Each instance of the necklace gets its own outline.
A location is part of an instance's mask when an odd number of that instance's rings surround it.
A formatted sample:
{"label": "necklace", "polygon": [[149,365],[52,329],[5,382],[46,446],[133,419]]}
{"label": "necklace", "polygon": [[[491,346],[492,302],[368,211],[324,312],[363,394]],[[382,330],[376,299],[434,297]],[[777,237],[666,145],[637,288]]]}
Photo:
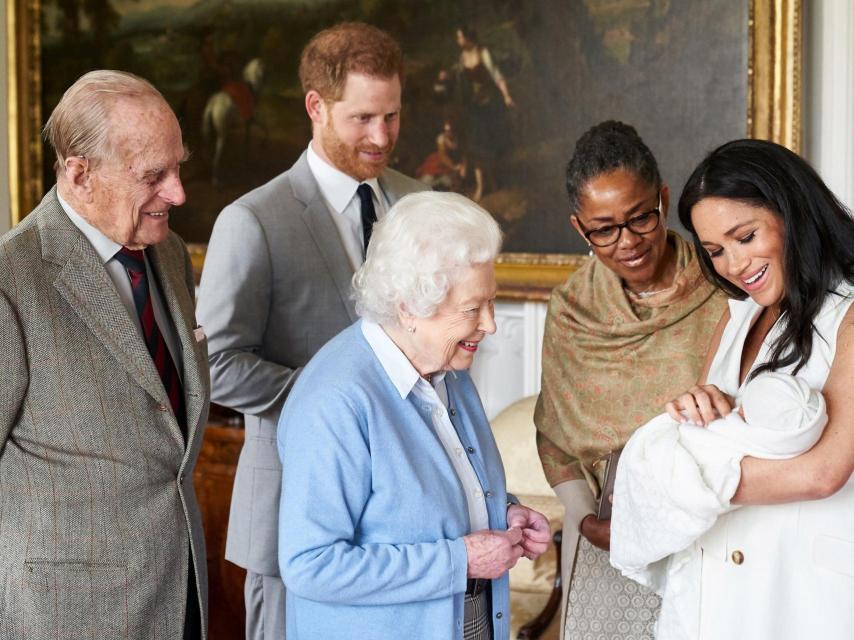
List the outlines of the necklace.
{"label": "necklace", "polygon": [[637,298],[642,299],[646,299],[663,292],[668,290],[671,287],[664,287],[666,288],[651,290],[650,288],[641,291],[637,291],[627,286],[623,287],[628,293]]}
{"label": "necklace", "polygon": [[642,299],[651,297],[664,291],[665,289],[649,291],[643,291],[637,292],[630,289],[631,293]]}

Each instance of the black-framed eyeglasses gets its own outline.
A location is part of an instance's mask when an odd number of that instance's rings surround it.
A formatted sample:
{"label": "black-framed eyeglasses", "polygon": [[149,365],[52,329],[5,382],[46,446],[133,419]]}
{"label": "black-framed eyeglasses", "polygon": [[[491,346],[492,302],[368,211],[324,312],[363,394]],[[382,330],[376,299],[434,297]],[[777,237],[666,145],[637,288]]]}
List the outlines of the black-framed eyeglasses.
{"label": "black-framed eyeglasses", "polygon": [[585,230],[579,219],[578,223],[582,230],[585,238],[593,245],[599,247],[605,247],[615,244],[620,238],[623,229],[627,228],[636,235],[646,235],[657,229],[659,225],[661,212],[661,194],[659,190],[658,197],[658,207],[638,214],[619,224],[607,225],[595,229]]}

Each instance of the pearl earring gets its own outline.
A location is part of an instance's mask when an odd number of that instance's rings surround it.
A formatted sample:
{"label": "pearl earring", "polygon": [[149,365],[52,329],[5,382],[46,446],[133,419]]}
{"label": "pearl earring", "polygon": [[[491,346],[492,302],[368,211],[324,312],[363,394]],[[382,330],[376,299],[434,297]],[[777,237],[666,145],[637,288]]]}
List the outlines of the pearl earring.
{"label": "pearl earring", "polygon": [[413,326],[410,326],[406,328],[409,333],[414,333],[415,331],[415,327]]}

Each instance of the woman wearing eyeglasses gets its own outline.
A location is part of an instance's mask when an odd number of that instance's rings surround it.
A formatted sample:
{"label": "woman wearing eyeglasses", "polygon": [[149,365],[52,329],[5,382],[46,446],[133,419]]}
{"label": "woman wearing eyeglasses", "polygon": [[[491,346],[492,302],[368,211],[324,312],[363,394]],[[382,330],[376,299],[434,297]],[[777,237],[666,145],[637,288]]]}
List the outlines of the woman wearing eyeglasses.
{"label": "woman wearing eyeglasses", "polygon": [[[588,623],[592,614],[605,638],[650,637],[656,600],[638,593],[631,603],[639,615],[620,617],[615,611],[629,609],[615,602],[624,595],[623,580],[606,562],[610,541],[610,521],[595,516],[609,452],[620,450],[636,428],[661,412],[664,403],[698,379],[712,334],[726,306],[725,298],[704,279],[694,247],[665,226],[670,192],[662,181],[655,158],[632,126],[609,120],[590,129],[577,142],[565,175],[573,226],[589,245],[593,258],[552,293],[545,330],[542,387],[534,418],[538,432],[538,446],[545,473],[566,508],[563,538],[564,612],[566,608],[566,593],[577,546],[579,562],[573,594],[587,575],[600,582],[587,591],[604,587],[615,599],[613,610],[606,600],[585,608],[585,602],[572,602],[566,620],[567,630]],[[581,563],[596,564],[583,571]]]}

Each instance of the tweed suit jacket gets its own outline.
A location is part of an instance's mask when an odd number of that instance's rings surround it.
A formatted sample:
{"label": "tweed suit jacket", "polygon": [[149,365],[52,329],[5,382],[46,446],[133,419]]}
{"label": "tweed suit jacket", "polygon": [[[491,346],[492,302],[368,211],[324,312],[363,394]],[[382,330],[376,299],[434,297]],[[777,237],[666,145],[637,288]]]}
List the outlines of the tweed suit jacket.
{"label": "tweed suit jacket", "polygon": [[[218,215],[208,248],[199,296],[198,317],[208,336],[213,401],[245,414],[245,441],[238,464],[232,497],[225,558],[258,574],[279,576],[277,549],[281,465],[277,451],[276,429],[281,408],[300,371],[321,346],[355,321],[357,316],[350,296],[353,271],[331,214],[303,154],[289,170],[230,204]],[[423,184],[388,168],[379,178],[380,187],[391,204],[408,193],[427,189]]]}
{"label": "tweed suit jacket", "polygon": [[147,252],[180,343],[188,432],[186,444],[150,354],[95,250],[64,213],[53,189],[24,221],[0,240],[0,353],[5,373],[0,389],[0,636],[1,640],[156,638],[181,640],[187,597],[188,570],[196,572],[202,618],[206,620],[207,581],[203,532],[191,477],[207,418],[209,388],[205,346],[194,337],[193,284],[187,251],[175,233]]}

